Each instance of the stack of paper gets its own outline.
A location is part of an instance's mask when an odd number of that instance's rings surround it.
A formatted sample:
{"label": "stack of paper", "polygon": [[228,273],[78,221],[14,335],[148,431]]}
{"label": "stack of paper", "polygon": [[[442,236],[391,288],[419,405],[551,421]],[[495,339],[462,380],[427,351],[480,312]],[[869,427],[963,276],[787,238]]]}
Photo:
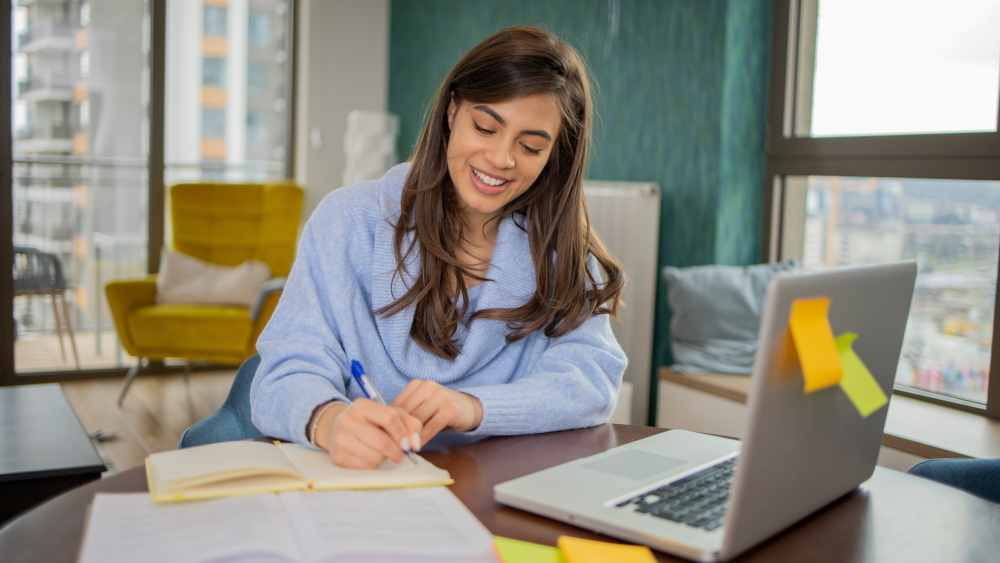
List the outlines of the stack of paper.
{"label": "stack of paper", "polygon": [[157,504],[146,494],[96,494],[80,559],[81,563],[112,563],[140,561],[147,563],[204,563],[240,561],[331,563],[358,561],[495,562],[492,536],[444,486],[366,491],[291,492],[240,496],[180,503]]}

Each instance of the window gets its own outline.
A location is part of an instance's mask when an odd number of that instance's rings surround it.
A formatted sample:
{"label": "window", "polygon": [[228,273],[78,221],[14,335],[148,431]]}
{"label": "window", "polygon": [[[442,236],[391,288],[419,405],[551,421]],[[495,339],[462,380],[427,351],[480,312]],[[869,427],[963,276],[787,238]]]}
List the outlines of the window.
{"label": "window", "polygon": [[1000,248],[1000,133],[997,129],[1000,94],[1000,35],[996,32],[1000,3],[964,0],[945,3],[907,0],[781,0],[775,4],[769,127],[766,249],[770,259],[799,258],[807,270],[914,260],[918,263],[918,277],[896,380],[897,392],[1000,418],[1000,385],[989,388],[990,365],[1000,366],[1000,342],[995,337],[998,259]]}
{"label": "window", "polygon": [[83,99],[77,107],[77,123],[78,131],[86,132],[88,130],[90,122],[90,109],[89,100]]}
{"label": "window", "polygon": [[270,14],[259,12],[250,12],[248,18],[248,44],[255,47],[265,47],[269,45],[270,41]]}
{"label": "window", "polygon": [[224,138],[226,133],[226,115],[225,110],[219,109],[207,109],[202,109],[202,138]]}
{"label": "window", "polygon": [[267,92],[268,84],[268,64],[263,62],[249,62],[247,69],[247,93],[253,95],[263,94]]}
{"label": "window", "polygon": [[78,56],[78,61],[79,77],[82,79],[88,78],[90,73],[90,52],[85,50],[80,52]]}
{"label": "window", "polygon": [[[165,183],[196,182],[204,178],[220,179],[229,182],[263,182],[288,176],[289,112],[275,113],[272,108],[284,108],[291,93],[290,64],[281,65],[274,62],[292,51],[290,29],[294,3],[287,0],[254,0],[229,10],[225,56],[215,49],[221,47],[220,40],[190,41],[207,32],[200,17],[192,18],[185,2],[166,1],[169,23],[166,39],[166,68],[164,77],[166,105],[164,146]],[[191,69],[196,69],[200,64],[202,68],[202,83],[190,80]],[[221,115],[222,107],[230,108],[230,115],[224,120]],[[224,3],[205,0],[209,8]],[[201,15],[200,3],[195,16]]]}
{"label": "window", "polygon": [[997,131],[997,95],[1000,87],[1000,3],[968,0],[945,4],[933,0],[909,1],[838,0],[820,2],[818,8],[810,128],[796,133],[815,137],[987,131]]}
{"label": "window", "polygon": [[204,6],[203,15],[203,34],[207,36],[226,36],[227,32],[227,8],[216,6]]}
{"label": "window", "polygon": [[[0,180],[0,195],[11,205],[5,219],[0,217],[0,239],[9,257],[14,246],[35,248],[58,259],[69,288],[56,312],[49,298],[15,290],[12,272],[0,279],[0,317],[9,321],[0,327],[0,384],[48,383],[98,375],[122,377],[136,360],[119,344],[103,286],[112,278],[141,277],[157,271],[160,249],[170,238],[164,198],[165,185],[211,178],[227,182],[270,181],[291,175],[290,159],[285,157],[293,112],[271,113],[293,94],[288,67],[270,67],[265,92],[247,100],[247,80],[228,81],[225,59],[274,61],[291,50],[294,1],[258,0],[241,4],[240,21],[218,1],[199,2],[115,0],[29,1],[10,2],[10,24],[0,31],[0,38],[12,47],[8,91],[11,96],[11,141],[0,153],[0,168],[8,172],[6,182]],[[267,45],[250,47],[224,38],[230,28],[260,34],[261,23],[250,24],[247,8],[270,15]],[[248,108],[239,115],[225,115],[224,104]],[[66,328],[70,318],[79,367]],[[206,53],[227,53],[205,63]],[[258,110],[267,115],[243,117]]]}
{"label": "window", "polygon": [[226,83],[226,59],[205,57],[202,62],[203,63],[202,72],[202,84],[205,86],[220,87],[225,87]]}
{"label": "window", "polygon": [[268,140],[268,112],[264,111],[251,111],[247,113],[247,124],[246,133],[248,143],[266,143]]}

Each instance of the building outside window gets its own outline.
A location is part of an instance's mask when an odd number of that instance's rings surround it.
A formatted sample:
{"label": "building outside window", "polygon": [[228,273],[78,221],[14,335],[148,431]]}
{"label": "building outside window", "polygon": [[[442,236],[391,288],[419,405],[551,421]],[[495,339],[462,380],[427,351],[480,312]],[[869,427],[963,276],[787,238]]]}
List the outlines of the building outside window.
{"label": "building outside window", "polygon": [[203,11],[203,33],[207,36],[227,36],[227,8],[219,6],[205,5]]}
{"label": "building outside window", "polygon": [[225,87],[226,83],[226,60],[221,58],[205,57],[202,61],[202,83],[204,86]]}
{"label": "building outside window", "polygon": [[269,63],[260,61],[250,61],[247,66],[247,93],[253,95],[263,94],[267,92],[268,84]]}
{"label": "building outside window", "polygon": [[270,43],[270,14],[263,12],[251,12],[248,17],[248,45],[255,47],[267,47]]}
{"label": "building outside window", "polygon": [[219,109],[202,109],[202,138],[224,138],[226,135],[226,114],[225,110]]}

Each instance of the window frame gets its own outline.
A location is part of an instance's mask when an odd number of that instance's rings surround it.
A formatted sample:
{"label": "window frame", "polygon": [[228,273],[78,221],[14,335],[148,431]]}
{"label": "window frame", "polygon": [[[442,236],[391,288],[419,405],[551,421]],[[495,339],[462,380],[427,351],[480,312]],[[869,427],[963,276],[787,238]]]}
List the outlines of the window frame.
{"label": "window frame", "polygon": [[[884,177],[1000,181],[1000,110],[997,132],[971,133],[945,133],[817,138],[793,136],[793,128],[805,115],[803,100],[811,100],[811,83],[800,89],[799,74],[812,73],[812,61],[802,57],[803,50],[815,48],[815,20],[810,18],[817,12],[818,0],[776,0],[773,11],[770,94],[765,144],[767,160],[764,187],[764,216],[761,248],[763,261],[773,261],[782,254],[780,249],[785,177],[790,176],[827,176]],[[1000,382],[989,386],[986,407],[972,402],[918,390],[895,388],[893,393],[1000,419]],[[996,308],[1000,302],[1000,283],[995,300],[991,362],[1000,378],[1000,312]]]}
{"label": "window frame", "polygon": [[[159,269],[160,250],[164,242],[165,214],[164,156],[165,146],[165,93],[167,0],[148,0],[150,23],[149,102],[148,209],[148,273],[155,274]],[[16,374],[14,359],[14,322],[0,322],[0,386],[52,383],[100,377],[125,376],[127,368],[42,372]],[[298,63],[299,0],[287,0],[287,15],[285,20],[288,60],[284,71],[287,88],[285,119],[281,125],[287,134],[284,172],[286,178],[294,178],[295,147],[296,98],[295,94]],[[13,264],[13,144],[8,142],[7,149],[0,151],[0,263]],[[11,9],[0,10],[0,69],[9,84],[13,77],[12,68],[13,54]],[[0,276],[0,319],[12,319],[14,292],[12,275]],[[12,131],[12,111],[0,112],[0,130]],[[0,103],[12,108],[12,88],[0,88]],[[150,373],[179,372],[183,369],[160,366],[148,367]]]}

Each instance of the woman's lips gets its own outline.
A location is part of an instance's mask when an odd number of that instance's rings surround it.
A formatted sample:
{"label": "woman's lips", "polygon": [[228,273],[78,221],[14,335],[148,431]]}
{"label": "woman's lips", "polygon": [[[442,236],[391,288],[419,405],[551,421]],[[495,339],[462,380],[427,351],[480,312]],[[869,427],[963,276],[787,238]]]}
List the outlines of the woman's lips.
{"label": "woman's lips", "polygon": [[485,183],[477,176],[473,168],[470,165],[469,175],[475,188],[482,193],[486,195],[493,196],[497,195],[504,191],[509,181],[497,186],[493,186]]}

